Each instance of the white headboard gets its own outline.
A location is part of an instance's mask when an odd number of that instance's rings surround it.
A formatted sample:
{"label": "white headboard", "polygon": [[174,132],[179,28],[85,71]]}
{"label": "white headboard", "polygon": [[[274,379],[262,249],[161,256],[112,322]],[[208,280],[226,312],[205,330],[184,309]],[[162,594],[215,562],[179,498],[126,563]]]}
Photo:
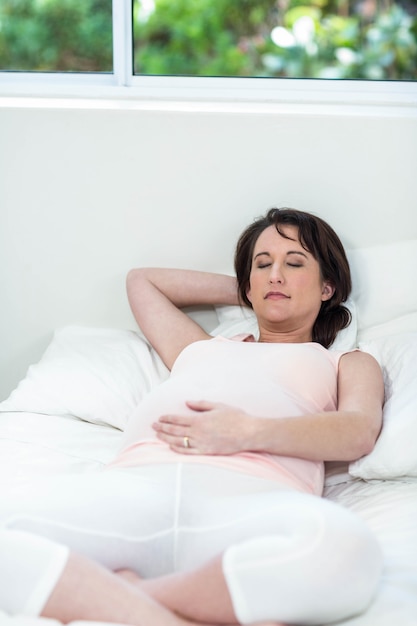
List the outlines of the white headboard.
{"label": "white headboard", "polygon": [[25,102],[18,106],[3,101],[0,109],[0,241],[1,326],[0,399],[4,399],[24,375],[29,364],[38,360],[51,338],[54,329],[71,324],[99,327],[136,328],[125,297],[124,280],[129,267],[144,265],[166,265],[232,271],[233,248],[241,229],[271,206],[290,206],[314,212],[330,222],[340,235],[348,249],[417,237],[417,116],[376,113],[329,115],[282,111],[258,112],[225,112],[161,111],[117,105],[104,108],[91,102],[74,106],[58,106],[52,101],[41,106]]}

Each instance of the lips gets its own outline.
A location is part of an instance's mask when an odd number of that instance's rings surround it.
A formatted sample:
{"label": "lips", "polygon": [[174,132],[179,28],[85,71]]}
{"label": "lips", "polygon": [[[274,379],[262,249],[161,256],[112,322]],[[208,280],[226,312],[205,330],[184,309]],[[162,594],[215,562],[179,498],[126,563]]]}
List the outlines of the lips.
{"label": "lips", "polygon": [[265,295],[264,299],[277,300],[285,299],[289,299],[289,296],[281,292],[277,291],[270,291]]}

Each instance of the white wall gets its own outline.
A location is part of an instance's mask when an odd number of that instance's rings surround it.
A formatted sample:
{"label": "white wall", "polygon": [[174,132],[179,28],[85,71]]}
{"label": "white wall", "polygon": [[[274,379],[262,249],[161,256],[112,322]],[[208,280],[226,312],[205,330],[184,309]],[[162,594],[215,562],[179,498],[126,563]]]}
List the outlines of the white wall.
{"label": "white wall", "polygon": [[241,228],[272,205],[287,205],[318,213],[334,226],[348,247],[359,247],[383,241],[417,238],[417,116],[384,114],[340,114],[330,115],[293,112],[258,113],[154,111],[131,108],[9,106],[4,100],[0,109],[0,286],[1,290],[0,399],[6,397],[24,375],[29,364],[39,359],[55,328],[69,324],[134,328],[124,293],[124,277],[129,268],[136,265],[172,265],[231,271],[233,247]]}

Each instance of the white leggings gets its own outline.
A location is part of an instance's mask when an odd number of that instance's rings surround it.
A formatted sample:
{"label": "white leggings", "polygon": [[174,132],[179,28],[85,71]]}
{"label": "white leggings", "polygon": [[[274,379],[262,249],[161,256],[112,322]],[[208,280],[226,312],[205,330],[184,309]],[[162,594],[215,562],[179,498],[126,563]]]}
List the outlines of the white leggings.
{"label": "white leggings", "polygon": [[41,612],[57,582],[67,562],[69,550],[64,546],[33,534],[20,531],[5,529],[0,529],[0,609],[11,614],[19,613],[30,616],[38,616]]}
{"label": "white leggings", "polygon": [[[238,620],[243,623],[272,620],[303,624],[323,624],[342,619],[364,610],[375,592],[381,571],[381,553],[375,538],[362,521],[346,509],[320,498],[282,488],[275,482],[206,465],[180,463],[107,470],[95,474],[67,475],[34,481],[22,496],[15,489],[3,495],[0,522],[6,528],[29,532],[49,538],[101,563],[110,569],[131,568],[146,578],[192,569],[223,553],[223,570]],[[33,581],[29,576],[27,594]],[[22,587],[27,583],[21,575]]]}

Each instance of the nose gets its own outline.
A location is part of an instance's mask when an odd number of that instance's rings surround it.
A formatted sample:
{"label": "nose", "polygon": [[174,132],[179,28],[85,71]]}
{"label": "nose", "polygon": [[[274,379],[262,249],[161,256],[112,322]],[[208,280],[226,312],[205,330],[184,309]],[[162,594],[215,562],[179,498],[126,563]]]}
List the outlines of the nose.
{"label": "nose", "polygon": [[280,267],[273,265],[275,266],[271,266],[271,269],[269,277],[269,283],[272,284],[282,284],[284,280],[283,277]]}

